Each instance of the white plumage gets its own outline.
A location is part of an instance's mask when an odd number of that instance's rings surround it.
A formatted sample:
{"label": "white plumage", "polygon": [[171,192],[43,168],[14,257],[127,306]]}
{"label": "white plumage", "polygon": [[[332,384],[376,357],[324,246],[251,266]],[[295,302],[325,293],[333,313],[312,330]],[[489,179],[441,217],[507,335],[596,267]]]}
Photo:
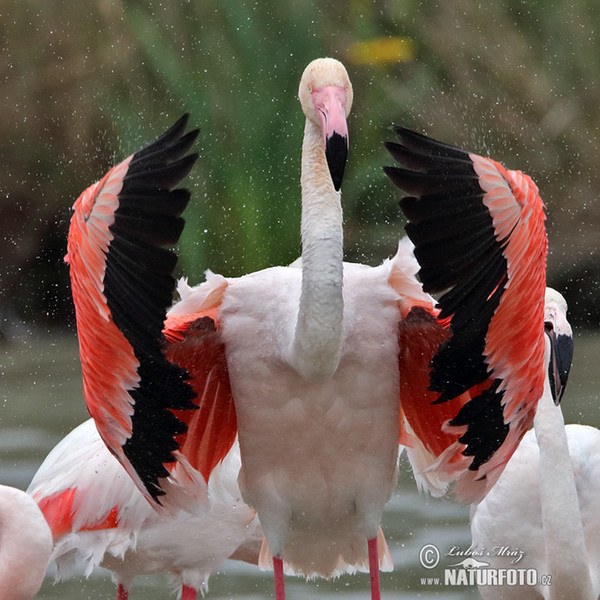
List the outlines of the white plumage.
{"label": "white plumage", "polygon": [[[542,598],[546,600],[596,600],[600,594],[600,439],[600,431],[592,427],[575,424],[565,425],[560,407],[555,405],[547,377],[544,396],[540,399],[533,429],[527,432],[497,483],[482,502],[471,508],[471,528],[473,543],[478,551],[484,550],[484,559],[493,568],[536,569],[537,583],[533,586],[480,586],[480,594],[487,600],[532,600]],[[569,339],[572,335],[566,316],[566,303],[560,294],[549,288],[546,299],[546,329],[552,335]],[[523,556],[514,565],[515,556],[498,552],[501,547]],[[547,360],[552,364],[547,342]],[[570,364],[562,366],[568,371]]]}
{"label": "white plumage", "polygon": [[[174,587],[186,586],[203,592],[207,590],[209,576],[218,565],[233,554],[238,558],[257,563],[262,534],[255,513],[242,501],[237,483],[237,477],[240,465],[239,450],[236,443],[221,464],[215,468],[209,480],[209,506],[192,515],[182,511],[174,515],[158,514],[143,496],[118,462],[110,453],[98,435],[94,422],[90,419],[73,430],[50,452],[33,479],[28,491],[44,509],[55,530],[55,545],[52,557],[58,566],[57,579],[64,579],[83,572],[87,577],[99,564],[111,570],[115,581],[127,591],[136,575],[167,572]],[[74,489],[72,507],[66,516],[58,503],[58,495]],[[62,514],[62,519],[51,520],[56,511]],[[110,526],[117,519],[118,526]]]}
{"label": "white plumage", "polygon": [[[394,488],[399,437],[397,327],[402,305],[419,302],[433,306],[432,298],[423,292],[415,276],[419,267],[407,237],[400,242],[396,256],[377,267],[344,262],[343,296],[344,308],[341,360],[335,375],[324,382],[309,382],[289,366],[296,319],[301,291],[302,271],[295,266],[270,268],[238,278],[226,278],[209,273],[206,282],[192,289],[182,280],[177,288],[182,298],[169,312],[170,316],[204,311],[221,294],[220,315],[222,337],[228,349],[228,365],[240,428],[240,447],[245,458],[239,484],[246,501],[262,510],[262,528],[271,533],[269,544],[273,553],[282,553],[284,531],[289,541],[284,554],[289,573],[336,576],[343,572],[368,571],[366,540],[378,536],[380,515]],[[392,563],[381,535],[382,570],[391,570]],[[270,567],[270,554],[264,549],[260,565]],[[269,465],[269,478],[264,477],[265,464]],[[312,515],[311,520],[301,518],[303,514]]]}
{"label": "white plumage", "polygon": [[21,490],[7,486],[0,486],[0,599],[5,600],[31,600],[42,585],[52,548],[52,538],[50,530],[41,512],[31,497]]}

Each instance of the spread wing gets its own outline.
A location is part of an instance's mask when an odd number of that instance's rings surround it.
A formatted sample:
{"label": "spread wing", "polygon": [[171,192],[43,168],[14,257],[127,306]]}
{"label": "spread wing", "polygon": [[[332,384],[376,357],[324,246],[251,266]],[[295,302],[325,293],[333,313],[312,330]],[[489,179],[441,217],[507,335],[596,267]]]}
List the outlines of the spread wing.
{"label": "spread wing", "polygon": [[[422,382],[417,393],[426,399],[417,411],[400,400],[407,420],[422,442],[436,458],[434,469],[449,480],[456,480],[455,493],[464,501],[473,501],[483,496],[496,480],[527,429],[531,426],[544,381],[544,304],[547,243],[542,202],[535,184],[525,173],[507,170],[497,162],[433,140],[409,130],[397,128],[399,141],[385,145],[402,167],[389,167],[384,170],[395,184],[410,195],[402,198],[400,205],[409,222],[405,230],[414,244],[424,291],[439,295],[437,321],[441,327],[448,327],[449,336],[429,351],[427,390]],[[446,419],[439,435],[440,419]],[[414,392],[405,394],[409,401]]]}
{"label": "spread wing", "polygon": [[177,260],[175,253],[164,247],[176,244],[184,226],[181,214],[189,201],[189,191],[175,187],[189,172],[198,156],[188,152],[197,136],[197,130],[185,134],[187,114],[158,139],[111,169],[101,180],[86,190],[75,203],[69,232],[67,261],[70,266],[73,299],[75,306],[86,404],[102,438],[146,497],[159,501],[178,456],[179,443],[176,438],[186,432],[186,425],[175,413],[196,411],[195,393],[186,370],[168,360],[165,355],[163,330],[166,308],[171,304],[175,281],[172,274]]}

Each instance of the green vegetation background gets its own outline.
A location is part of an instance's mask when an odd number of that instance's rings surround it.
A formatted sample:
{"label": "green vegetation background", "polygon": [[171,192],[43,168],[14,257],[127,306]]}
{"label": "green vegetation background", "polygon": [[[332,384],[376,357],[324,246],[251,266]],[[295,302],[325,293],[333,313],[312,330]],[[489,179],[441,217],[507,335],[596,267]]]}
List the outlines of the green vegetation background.
{"label": "green vegetation background", "polygon": [[343,189],[347,259],[375,264],[393,253],[404,228],[396,191],[380,169],[391,162],[381,143],[392,136],[388,126],[399,123],[504,162],[508,168],[525,170],[537,183],[548,208],[549,282],[566,294],[575,326],[597,327],[600,323],[600,306],[597,300],[600,276],[599,138],[600,109],[600,4],[595,0],[548,3],[544,0],[479,2],[464,0],[237,1],[231,0],[148,1],[120,0],[47,1],[9,0],[0,4],[0,332],[9,339],[54,327],[73,326],[67,268],[63,263],[70,208],[79,193],[103,174],[108,167],[154,138],[185,112],[191,112],[191,125],[200,127],[200,160],[188,181],[193,195],[180,248],[179,272],[198,284],[207,268],[230,276],[293,260],[299,253],[299,165],[303,118],[295,94],[304,65],[317,56],[331,55],[346,63],[356,94],[350,122],[351,151]]}

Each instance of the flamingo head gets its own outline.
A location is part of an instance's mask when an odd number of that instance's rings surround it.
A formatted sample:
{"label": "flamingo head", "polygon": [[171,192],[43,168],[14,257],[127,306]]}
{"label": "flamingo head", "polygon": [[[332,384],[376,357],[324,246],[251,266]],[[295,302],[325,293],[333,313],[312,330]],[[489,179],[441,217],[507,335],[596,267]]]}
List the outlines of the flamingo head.
{"label": "flamingo head", "polygon": [[306,118],[321,128],[323,135],[324,150],[332,181],[336,190],[340,189],[347,159],[348,149],[348,129],[346,120],[350,112],[353,96],[352,87],[345,67],[337,60],[330,58],[323,58],[312,61],[306,68],[300,81],[299,98]]}
{"label": "flamingo head", "polygon": [[571,327],[566,317],[567,307],[566,301],[560,293],[551,288],[546,288],[544,324],[547,341],[548,375],[551,391],[555,404],[559,404],[566,386],[573,355],[573,335]]}

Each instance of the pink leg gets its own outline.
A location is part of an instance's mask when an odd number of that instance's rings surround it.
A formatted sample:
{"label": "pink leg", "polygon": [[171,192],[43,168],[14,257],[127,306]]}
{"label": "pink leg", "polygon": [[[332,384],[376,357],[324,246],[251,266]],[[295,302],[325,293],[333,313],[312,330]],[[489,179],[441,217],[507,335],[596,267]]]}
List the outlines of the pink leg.
{"label": "pink leg", "polygon": [[283,563],[282,559],[273,557],[274,574],[275,586],[275,600],[285,600],[285,588],[284,584]]}
{"label": "pink leg", "polygon": [[371,596],[371,600],[381,600],[379,574],[379,561],[378,554],[377,537],[376,537],[369,540],[368,541],[369,568],[370,572]]}
{"label": "pink leg", "polygon": [[118,588],[117,600],[128,600],[128,590],[124,588],[124,587],[121,583],[120,585],[119,583]]}
{"label": "pink leg", "polygon": [[181,600],[196,600],[197,596],[197,590],[189,586],[183,585],[182,588]]}

